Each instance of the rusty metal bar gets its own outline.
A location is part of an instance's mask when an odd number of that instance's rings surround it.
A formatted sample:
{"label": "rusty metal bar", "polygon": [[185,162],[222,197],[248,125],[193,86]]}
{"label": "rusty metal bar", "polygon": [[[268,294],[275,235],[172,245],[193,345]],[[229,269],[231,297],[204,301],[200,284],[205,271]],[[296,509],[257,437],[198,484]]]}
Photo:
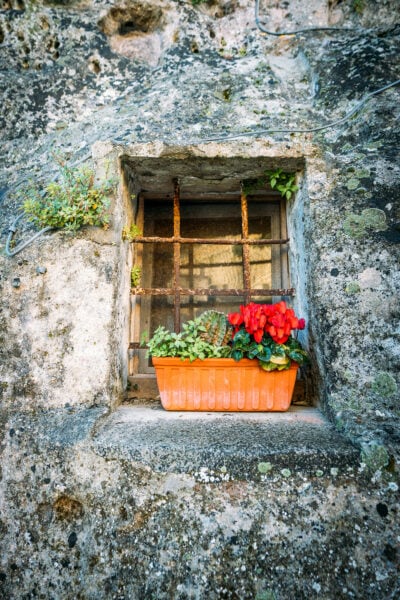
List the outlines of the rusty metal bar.
{"label": "rusty metal bar", "polygon": [[[174,312],[174,329],[177,334],[180,330],[180,293],[179,289],[180,281],[180,267],[181,247],[179,241],[174,241],[173,245],[174,251],[174,267],[173,286],[175,291]],[[174,183],[173,214],[173,230],[174,238],[180,238],[180,192],[179,182],[175,178]]]}
{"label": "rusty metal bar", "polygon": [[130,342],[128,349],[142,349],[144,350],[148,348],[147,344],[142,344],[139,342]]}
{"label": "rusty metal bar", "polygon": [[134,239],[131,243],[169,243],[192,244],[236,245],[258,245],[281,244],[285,244],[289,242],[289,238],[283,239],[267,239],[263,238],[258,240],[226,238],[183,238],[179,236],[167,237],[157,237],[159,236],[145,237],[141,236]]}
{"label": "rusty metal bar", "polygon": [[[144,296],[149,295],[174,296],[178,290],[179,296],[245,296],[249,289],[232,289],[198,288],[194,289],[184,288],[178,288],[177,290],[174,288],[132,288],[131,292],[133,295]],[[295,288],[289,288],[285,289],[254,289],[250,291],[253,296],[295,296]]]}
{"label": "rusty metal bar", "polygon": [[250,302],[251,298],[251,290],[250,267],[250,255],[248,241],[248,212],[247,197],[242,188],[241,195],[241,208],[242,230],[242,243],[243,241],[242,250],[243,272],[243,284],[246,291],[245,294],[245,300],[246,304]]}

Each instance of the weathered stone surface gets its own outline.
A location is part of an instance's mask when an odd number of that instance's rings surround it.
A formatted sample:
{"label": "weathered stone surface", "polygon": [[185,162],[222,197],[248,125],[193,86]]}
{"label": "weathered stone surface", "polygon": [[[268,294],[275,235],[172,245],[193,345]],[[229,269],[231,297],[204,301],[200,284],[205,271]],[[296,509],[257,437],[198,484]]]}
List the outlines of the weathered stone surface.
{"label": "weathered stone surface", "polygon": [[238,413],[207,414],[195,413],[166,413],[161,406],[123,407],[114,412],[97,431],[94,442],[97,450],[102,456],[129,460],[148,465],[153,471],[198,474],[202,472],[217,480],[222,477],[244,480],[259,479],[259,464],[268,462],[275,473],[285,468],[293,473],[304,472],[311,474],[329,472],[331,468],[355,468],[359,461],[359,451],[335,431],[316,409],[296,408],[287,413],[264,414]]}
{"label": "weathered stone surface", "polygon": [[[212,452],[200,467],[190,474],[157,466],[157,472],[130,457],[132,428],[127,427],[123,439],[115,440],[119,450],[110,451],[106,432],[110,430],[107,418],[93,428],[99,409],[82,410],[72,409],[55,412],[51,410],[10,417],[4,426],[7,442],[3,452],[4,467],[0,490],[2,505],[2,554],[0,587],[4,598],[28,595],[65,598],[72,596],[86,598],[195,598],[263,598],[267,592],[278,598],[313,596],[317,594],[326,599],[336,596],[339,585],[343,597],[363,594],[370,598],[395,597],[397,590],[398,485],[387,475],[372,480],[365,478],[366,468],[350,458],[333,466],[315,464],[315,472],[298,471],[294,461],[286,466],[261,462],[246,482],[238,470],[239,479],[227,468],[212,469]],[[374,468],[382,468],[381,451],[365,450],[366,460],[374,456]],[[307,412],[308,426],[326,428],[326,423]],[[247,425],[251,431],[263,416],[249,415]],[[166,457],[173,445],[179,445],[179,438],[165,442]],[[147,441],[149,456],[154,455],[154,437]],[[295,413],[284,418],[289,429],[296,417]],[[115,427],[117,412],[111,418],[116,436],[122,431]],[[291,435],[291,448],[295,450],[299,442]],[[187,417],[195,428],[197,416]],[[189,426],[187,422],[180,425],[182,432]]]}

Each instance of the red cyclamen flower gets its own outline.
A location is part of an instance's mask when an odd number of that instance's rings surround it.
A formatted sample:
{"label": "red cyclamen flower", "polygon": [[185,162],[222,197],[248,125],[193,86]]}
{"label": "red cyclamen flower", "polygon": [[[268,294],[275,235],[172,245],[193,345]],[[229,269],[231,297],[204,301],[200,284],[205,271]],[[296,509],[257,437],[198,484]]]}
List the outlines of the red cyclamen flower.
{"label": "red cyclamen flower", "polygon": [[243,323],[246,332],[252,335],[257,344],[261,342],[264,333],[268,334],[277,343],[284,344],[289,338],[292,330],[305,328],[305,320],[297,318],[292,308],[288,308],[284,300],[274,304],[257,304],[252,302],[247,305],[240,305],[240,313],[232,313],[228,315],[228,319],[235,329],[235,334]]}

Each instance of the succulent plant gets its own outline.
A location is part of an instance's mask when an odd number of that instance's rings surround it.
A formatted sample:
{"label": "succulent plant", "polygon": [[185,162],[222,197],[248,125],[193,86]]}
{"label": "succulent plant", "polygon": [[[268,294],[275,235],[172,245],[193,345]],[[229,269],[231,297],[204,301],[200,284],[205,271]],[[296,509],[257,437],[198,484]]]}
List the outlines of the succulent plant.
{"label": "succulent plant", "polygon": [[208,310],[201,314],[196,320],[199,326],[204,327],[205,331],[200,334],[201,339],[215,346],[225,346],[232,337],[233,328],[228,322],[225,314],[221,312],[213,310]]}

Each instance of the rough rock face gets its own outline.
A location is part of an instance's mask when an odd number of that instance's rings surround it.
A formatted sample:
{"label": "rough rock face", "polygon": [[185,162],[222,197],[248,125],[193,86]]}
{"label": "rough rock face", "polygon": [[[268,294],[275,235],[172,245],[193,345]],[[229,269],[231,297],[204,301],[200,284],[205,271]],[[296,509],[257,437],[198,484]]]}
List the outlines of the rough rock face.
{"label": "rough rock face", "polygon": [[[253,599],[276,598],[396,598],[398,549],[398,508],[395,486],[373,484],[361,478],[350,468],[338,474],[336,469],[311,476],[291,473],[286,469],[259,476],[257,481],[231,480],[226,472],[207,473],[206,469],[193,474],[157,473],[140,464],[114,456],[101,457],[91,443],[84,441],[99,409],[90,409],[85,413],[69,417],[69,433],[63,431],[54,415],[47,422],[53,433],[44,435],[39,423],[46,415],[18,419],[7,432],[4,478],[10,483],[2,501],[6,509],[1,523],[4,551],[1,575],[3,597],[164,599],[171,598]],[[46,459],[37,460],[45,451]]]}
{"label": "rough rock face", "polygon": [[[398,490],[399,457],[399,235],[398,86],[370,95],[399,78],[398,4],[371,0],[261,2],[260,21],[272,32],[318,26],[344,28],[275,38],[261,33],[255,25],[253,0],[211,0],[194,5],[182,0],[116,1],[43,1],[3,0],[0,15],[0,64],[2,95],[0,166],[0,250],[21,203],[15,193],[29,178],[48,183],[57,173],[52,154],[60,151],[76,165],[92,158],[97,177],[117,176],[109,231],[87,228],[74,237],[58,232],[46,234],[13,258],[0,254],[0,392],[2,432],[0,585],[5,598],[248,598],[284,600],[291,598],[396,598],[400,592],[396,576],[399,563]],[[276,467],[249,477],[210,474],[207,462],[203,470],[176,472],[173,465],[160,473],[154,463],[137,462],[123,451],[112,454],[95,432],[120,402],[126,381],[131,249],[121,238],[122,227],[133,219],[127,180],[140,159],[162,168],[175,162],[261,161],[298,170],[299,192],[288,210],[297,305],[307,319],[314,398],[333,426],[361,451],[361,464],[349,453],[348,467],[320,469],[317,455],[311,472]],[[26,239],[34,232],[31,224],[20,221],[16,238]],[[348,120],[341,119],[365,99]],[[315,129],[334,121],[332,128]]]}

